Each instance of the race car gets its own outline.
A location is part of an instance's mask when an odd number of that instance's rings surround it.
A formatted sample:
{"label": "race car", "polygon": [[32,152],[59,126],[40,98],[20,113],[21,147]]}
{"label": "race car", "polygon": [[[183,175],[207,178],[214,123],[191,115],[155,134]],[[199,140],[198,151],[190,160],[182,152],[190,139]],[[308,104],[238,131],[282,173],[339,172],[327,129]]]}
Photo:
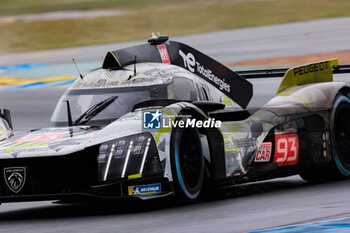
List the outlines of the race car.
{"label": "race car", "polygon": [[[168,36],[153,36],[144,44],[108,52],[101,67],[78,78],[60,99],[51,117],[52,127],[27,131],[13,131],[9,109],[1,110],[0,122],[0,203],[36,200],[80,200],[85,197],[109,199],[122,198],[132,198],[149,199],[175,195],[185,201],[192,202],[198,200],[204,192],[204,186],[211,190],[230,185],[298,174],[304,179],[311,182],[346,178],[350,176],[350,88],[348,82],[333,82],[333,73],[348,72],[348,66],[339,66],[337,58],[287,69],[263,70],[235,72],[206,55],[184,44],[168,40]],[[248,78],[261,78],[284,76],[276,94],[264,105],[254,109],[247,107],[253,95],[253,88]]]}

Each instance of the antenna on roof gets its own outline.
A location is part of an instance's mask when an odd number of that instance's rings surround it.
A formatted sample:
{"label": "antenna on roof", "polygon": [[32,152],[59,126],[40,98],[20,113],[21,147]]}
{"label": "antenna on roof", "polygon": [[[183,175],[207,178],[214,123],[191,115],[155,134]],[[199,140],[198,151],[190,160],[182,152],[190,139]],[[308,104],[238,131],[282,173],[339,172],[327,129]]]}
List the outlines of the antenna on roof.
{"label": "antenna on roof", "polygon": [[81,79],[83,79],[83,77],[74,59],[75,58],[72,58],[73,62],[74,63],[77,70],[79,74]]}

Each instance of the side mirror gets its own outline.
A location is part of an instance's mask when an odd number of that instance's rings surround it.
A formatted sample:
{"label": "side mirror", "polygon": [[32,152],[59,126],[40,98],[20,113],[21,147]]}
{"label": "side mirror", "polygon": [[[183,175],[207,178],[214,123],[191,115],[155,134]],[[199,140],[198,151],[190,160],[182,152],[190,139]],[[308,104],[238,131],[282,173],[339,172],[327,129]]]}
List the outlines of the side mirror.
{"label": "side mirror", "polygon": [[4,119],[5,119],[5,120],[8,124],[11,129],[13,129],[12,121],[10,111],[7,109],[0,109],[0,117]]}

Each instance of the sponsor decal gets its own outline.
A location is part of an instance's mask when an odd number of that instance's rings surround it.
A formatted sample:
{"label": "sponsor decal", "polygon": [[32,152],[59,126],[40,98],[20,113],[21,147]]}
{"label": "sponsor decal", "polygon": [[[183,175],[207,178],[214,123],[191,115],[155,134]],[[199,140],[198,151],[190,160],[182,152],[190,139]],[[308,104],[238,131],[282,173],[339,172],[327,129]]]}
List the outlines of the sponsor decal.
{"label": "sponsor decal", "polygon": [[310,64],[307,65],[294,68],[293,71],[294,76],[298,76],[297,75],[301,76],[305,74],[312,73],[314,72],[327,70],[329,66],[329,61],[324,61],[322,62]]}
{"label": "sponsor decal", "polygon": [[179,128],[195,128],[193,127],[200,128],[220,128],[221,126],[221,121],[210,118],[204,121],[190,118],[180,119],[175,121],[171,118],[166,116],[162,118],[162,111],[158,110],[156,111],[144,111],[143,114],[143,125],[144,129],[154,129],[178,127]]}
{"label": "sponsor decal", "polygon": [[278,164],[278,166],[289,166],[298,164],[299,152],[298,135],[295,133],[289,133],[291,134],[286,134],[276,135],[275,138],[275,153],[274,160],[273,162]]}
{"label": "sponsor decal", "polygon": [[24,167],[11,167],[7,168],[4,168],[4,174],[5,182],[8,187],[12,192],[17,193],[22,189],[25,183],[26,177],[26,168]]}
{"label": "sponsor decal", "polygon": [[338,59],[330,59],[330,60],[313,63],[300,66],[291,68],[286,72],[282,81],[277,91],[278,94],[283,90],[290,87],[295,86],[306,84],[316,83],[321,82],[331,82],[333,79],[333,67],[338,66]]}
{"label": "sponsor decal", "polygon": [[272,142],[265,142],[261,144],[257,153],[255,157],[254,162],[269,162],[271,157],[272,146]]}
{"label": "sponsor decal", "polygon": [[128,186],[128,192],[129,196],[142,195],[147,195],[161,193],[161,184],[159,183],[155,183],[157,184],[140,185]]}
{"label": "sponsor decal", "polygon": [[179,54],[182,58],[184,63],[184,67],[185,67],[189,70],[194,73],[197,72],[202,75],[210,81],[216,84],[220,90],[224,90],[228,92],[229,93],[231,92],[230,87],[230,85],[223,79],[218,78],[213,72],[211,69],[208,69],[198,62],[196,60],[193,54],[189,52],[190,53],[185,54],[182,50],[179,50]]}
{"label": "sponsor decal", "polygon": [[158,50],[163,63],[166,64],[170,64],[170,59],[165,45],[157,45]]}
{"label": "sponsor decal", "polygon": [[14,143],[35,142],[45,142],[54,141],[64,136],[66,134],[62,133],[46,133],[44,134],[29,134],[14,141]]}

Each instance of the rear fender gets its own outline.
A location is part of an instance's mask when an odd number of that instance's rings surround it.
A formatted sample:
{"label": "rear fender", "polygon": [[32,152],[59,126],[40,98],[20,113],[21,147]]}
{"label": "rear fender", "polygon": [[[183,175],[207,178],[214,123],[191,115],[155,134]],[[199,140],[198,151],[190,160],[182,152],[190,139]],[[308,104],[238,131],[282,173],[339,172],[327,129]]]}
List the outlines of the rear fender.
{"label": "rear fender", "polygon": [[318,112],[327,110],[331,109],[334,99],[337,93],[347,87],[348,89],[348,85],[344,82],[326,82],[322,83],[312,84],[301,86],[291,87],[286,89],[281,92],[262,107],[272,112],[279,116],[290,115],[292,109],[293,114],[300,114],[314,112]]}

